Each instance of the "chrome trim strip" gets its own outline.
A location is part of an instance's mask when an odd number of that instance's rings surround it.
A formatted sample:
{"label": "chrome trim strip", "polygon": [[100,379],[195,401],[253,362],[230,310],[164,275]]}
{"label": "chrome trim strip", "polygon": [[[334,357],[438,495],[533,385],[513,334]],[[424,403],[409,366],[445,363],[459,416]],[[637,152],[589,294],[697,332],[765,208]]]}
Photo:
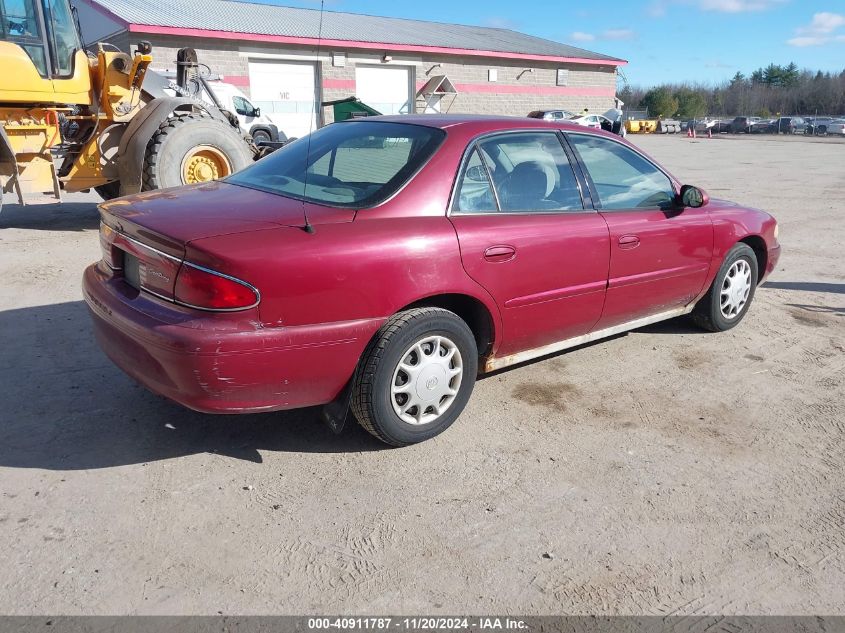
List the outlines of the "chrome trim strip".
{"label": "chrome trim strip", "polygon": [[115,233],[130,242],[140,247],[153,252],[166,258],[179,263],[183,263],[184,260],[171,255],[148,245],[133,238],[128,236],[124,233],[115,231]]}
{"label": "chrome trim strip", "polygon": [[145,292],[170,303],[173,304],[177,303],[174,300],[149,289],[143,286],[140,286],[139,290]]}
{"label": "chrome trim strip", "polygon": [[599,330],[544,346],[516,353],[508,356],[488,358],[484,366],[484,372],[491,372],[499,369],[545,356],[577,346],[614,335],[692,312],[695,304],[691,304],[687,306],[670,310],[657,314],[637,319],[605,329]]}
{"label": "chrome trim strip", "polygon": [[[235,308],[211,308],[198,306],[179,301],[175,298],[169,298],[149,289],[142,285],[138,289],[173,304],[208,312],[234,312],[246,310],[256,307],[260,303],[261,297],[259,290],[247,282],[223,273],[218,272],[190,262],[184,259],[180,259],[147,245],[116,230],[112,229],[116,234],[138,246],[153,252],[166,258],[179,263],[184,266],[189,266],[207,273],[222,277],[242,285],[251,290],[256,295],[256,300],[252,305]],[[174,291],[175,287],[176,279],[174,279]],[[178,269],[176,276],[178,279]]]}

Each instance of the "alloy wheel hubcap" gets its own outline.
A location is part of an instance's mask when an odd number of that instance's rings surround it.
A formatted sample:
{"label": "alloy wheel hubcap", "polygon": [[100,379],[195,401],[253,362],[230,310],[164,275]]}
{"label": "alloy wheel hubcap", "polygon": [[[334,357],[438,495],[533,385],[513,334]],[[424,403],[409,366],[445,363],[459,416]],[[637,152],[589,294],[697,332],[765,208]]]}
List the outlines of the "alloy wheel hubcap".
{"label": "alloy wheel hubcap", "polygon": [[751,267],[745,259],[740,259],[732,264],[723,280],[720,296],[720,309],[723,316],[727,319],[734,319],[739,315],[747,303],[751,288]]}
{"label": "alloy wheel hubcap", "polygon": [[443,336],[427,336],[412,344],[402,356],[393,374],[391,385],[391,401],[395,412],[404,422],[415,425],[428,424],[438,419],[454,402],[460,389],[463,372],[463,366],[461,354],[454,342]]}

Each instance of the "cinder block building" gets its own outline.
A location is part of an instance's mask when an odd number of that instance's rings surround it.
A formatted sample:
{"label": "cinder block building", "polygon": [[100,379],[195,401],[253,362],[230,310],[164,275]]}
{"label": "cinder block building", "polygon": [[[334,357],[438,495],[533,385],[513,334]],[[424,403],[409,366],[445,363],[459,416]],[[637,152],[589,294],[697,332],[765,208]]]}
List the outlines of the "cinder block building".
{"label": "cinder block building", "polygon": [[152,42],[155,69],[174,69],[177,49],[187,46],[196,48],[200,61],[227,82],[238,86],[289,136],[302,136],[313,126],[331,122],[331,109],[318,107],[321,102],[354,95],[382,113],[435,112],[524,115],[538,109],[588,110],[600,113],[614,106],[617,70],[624,60],[506,29],[382,17],[223,0],[169,0],[163,3],[140,0],[75,0],[85,42],[107,41],[128,52],[141,40]]}

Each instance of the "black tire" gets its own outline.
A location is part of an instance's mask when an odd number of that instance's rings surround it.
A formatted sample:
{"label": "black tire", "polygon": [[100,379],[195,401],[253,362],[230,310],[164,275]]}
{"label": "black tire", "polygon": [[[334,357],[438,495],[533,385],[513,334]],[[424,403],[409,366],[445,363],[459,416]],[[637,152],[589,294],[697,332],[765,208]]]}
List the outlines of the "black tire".
{"label": "black tire", "polygon": [[[691,315],[694,322],[703,329],[714,332],[726,331],[741,323],[753,300],[758,279],[758,262],[754,251],[746,243],[737,243],[727,254],[715,278],[708,291],[696,305]],[[746,301],[737,314],[727,318],[721,309],[722,293],[728,274],[738,260],[744,260],[750,269],[750,288]]]}
{"label": "black tire", "polygon": [[[363,428],[382,441],[393,446],[404,446],[424,441],[444,432],[457,418],[466,406],[472,392],[477,374],[478,353],[475,338],[466,323],[454,313],[440,308],[427,307],[408,310],[394,315],[378,331],[364,352],[353,380],[351,409]],[[444,336],[454,344],[461,356],[463,370],[460,385],[452,403],[437,419],[423,424],[412,424],[401,419],[393,407],[392,383],[399,363],[414,344],[427,336]]]}
{"label": "black tire", "polygon": [[101,197],[104,201],[108,201],[120,197],[120,185],[119,181],[113,181],[103,185],[95,186],[94,189]]}
{"label": "black tire", "polygon": [[270,132],[266,130],[259,129],[251,133],[253,141],[256,145],[262,142],[271,142],[272,138]]}
{"label": "black tire", "polygon": [[[250,147],[236,130],[224,122],[205,115],[192,113],[184,114],[177,113],[164,121],[148,144],[145,156],[143,178],[143,191],[184,185],[182,162],[196,147],[208,146],[222,154],[228,162],[228,170],[233,173],[249,165],[253,159]],[[223,177],[230,174],[223,174],[217,177]]]}

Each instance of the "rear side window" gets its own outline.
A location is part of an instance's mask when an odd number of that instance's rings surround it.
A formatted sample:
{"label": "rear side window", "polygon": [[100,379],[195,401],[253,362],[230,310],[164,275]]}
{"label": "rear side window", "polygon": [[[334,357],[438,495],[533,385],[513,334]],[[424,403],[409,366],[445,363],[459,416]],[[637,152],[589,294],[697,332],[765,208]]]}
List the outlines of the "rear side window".
{"label": "rear side window", "polygon": [[389,197],[407,182],[410,178],[436,151],[445,137],[445,132],[439,129],[401,123],[364,121],[359,120],[329,125],[274,152],[267,157],[228,178],[228,182],[306,201],[334,206],[361,208],[376,205]]}
{"label": "rear side window", "polygon": [[580,134],[569,134],[568,138],[580,157],[587,171],[600,202],[601,208],[607,210],[620,209],[652,208],[668,209],[674,204],[675,192],[672,182],[660,169],[637,153],[622,144],[600,136]]}
{"label": "rear side window", "polygon": [[556,133],[552,132],[503,134],[480,141],[469,157],[462,172],[454,211],[467,213],[480,212],[533,213],[564,211],[583,211],[583,204],[572,167]]}
{"label": "rear side window", "polygon": [[488,173],[477,150],[473,150],[467,162],[460,182],[455,210],[459,212],[474,213],[496,212],[498,210],[492,187],[488,177]]}

